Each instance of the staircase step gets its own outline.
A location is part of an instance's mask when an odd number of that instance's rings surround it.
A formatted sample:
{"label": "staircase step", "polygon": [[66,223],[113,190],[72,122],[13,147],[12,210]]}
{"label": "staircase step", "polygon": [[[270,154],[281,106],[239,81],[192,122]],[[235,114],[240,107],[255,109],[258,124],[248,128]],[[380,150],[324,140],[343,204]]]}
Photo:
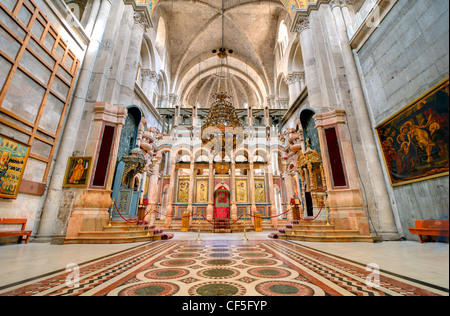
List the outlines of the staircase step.
{"label": "staircase step", "polygon": [[148,236],[142,237],[95,237],[97,238],[89,237],[81,237],[67,238],[64,240],[64,244],[114,244],[133,243],[150,241],[161,240],[163,235],[159,234],[154,236],[146,237]]}
{"label": "staircase step", "polygon": [[360,235],[354,236],[316,236],[298,235],[294,235],[278,234],[278,239],[287,240],[291,240],[311,242],[368,242],[372,243],[377,242],[377,238],[369,235],[367,236]]}
{"label": "staircase step", "polygon": [[[301,230],[297,229],[294,230],[286,229],[285,232],[286,235],[295,236],[293,235],[306,236],[357,236],[358,234],[358,230],[321,230],[305,229]],[[294,234],[291,233],[293,232]]]}
{"label": "staircase step", "polygon": [[92,232],[87,231],[81,232],[79,233],[79,237],[94,238],[110,238],[131,237],[144,237],[148,235],[152,236],[155,235],[155,230],[146,231],[142,230],[143,231],[112,231],[114,232],[106,231],[101,231],[103,232],[95,231],[90,231]]}

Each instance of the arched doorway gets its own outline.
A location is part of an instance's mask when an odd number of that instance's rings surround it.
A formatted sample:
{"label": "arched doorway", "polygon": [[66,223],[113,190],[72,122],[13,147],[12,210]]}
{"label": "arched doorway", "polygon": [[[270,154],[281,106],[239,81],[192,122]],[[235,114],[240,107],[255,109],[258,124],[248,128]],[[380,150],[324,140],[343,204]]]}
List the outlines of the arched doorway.
{"label": "arched doorway", "polygon": [[230,191],[225,188],[227,187],[222,186],[216,190],[214,194],[214,219],[229,219],[230,217]]}

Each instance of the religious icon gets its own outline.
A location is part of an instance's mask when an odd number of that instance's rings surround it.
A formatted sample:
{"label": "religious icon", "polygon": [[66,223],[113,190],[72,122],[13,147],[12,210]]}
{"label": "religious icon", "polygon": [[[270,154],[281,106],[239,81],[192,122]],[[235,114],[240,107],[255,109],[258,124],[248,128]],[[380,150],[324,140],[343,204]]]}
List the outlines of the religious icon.
{"label": "religious icon", "polygon": [[91,165],[92,158],[88,157],[70,157],[66,170],[63,187],[87,187],[90,175]]}
{"label": "religious icon", "polygon": [[265,189],[265,184],[264,180],[255,180],[255,202],[258,203],[264,203],[266,202]]}
{"label": "religious icon", "polygon": [[236,180],[236,199],[237,203],[247,203],[248,201],[248,195],[247,184],[247,180]]}
{"label": "religious icon", "polygon": [[393,186],[396,186],[441,176],[448,175],[449,169],[449,119],[448,115],[449,103],[449,80],[433,89],[411,105],[378,127],[377,130],[387,169]]}
{"label": "religious icon", "polygon": [[197,183],[197,203],[207,203],[208,201],[208,180],[198,180]]}
{"label": "religious icon", "polygon": [[27,145],[12,139],[6,136],[0,135],[0,197],[3,198],[13,199],[17,198],[18,193],[30,150],[30,146]]}
{"label": "religious icon", "polygon": [[178,202],[181,203],[188,203],[189,199],[189,194],[190,184],[189,180],[179,180],[178,191]]}

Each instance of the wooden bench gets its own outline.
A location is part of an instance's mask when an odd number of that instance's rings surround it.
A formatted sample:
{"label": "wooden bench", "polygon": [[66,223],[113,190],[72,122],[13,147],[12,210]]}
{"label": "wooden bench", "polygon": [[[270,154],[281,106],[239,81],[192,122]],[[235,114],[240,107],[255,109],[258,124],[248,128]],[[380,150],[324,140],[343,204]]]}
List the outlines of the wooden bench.
{"label": "wooden bench", "polygon": [[32,231],[26,231],[25,228],[26,227],[27,219],[16,219],[0,218],[0,224],[5,224],[22,225],[22,227],[20,231],[0,231],[0,237],[10,237],[19,236],[19,240],[18,241],[19,245],[24,239],[26,244],[28,243],[30,235],[31,235]]}
{"label": "wooden bench", "polygon": [[424,243],[424,239],[423,236],[432,236],[445,237],[449,237],[449,220],[427,220],[423,221],[415,221],[416,228],[409,228],[409,231],[414,234],[418,235],[420,243]]}

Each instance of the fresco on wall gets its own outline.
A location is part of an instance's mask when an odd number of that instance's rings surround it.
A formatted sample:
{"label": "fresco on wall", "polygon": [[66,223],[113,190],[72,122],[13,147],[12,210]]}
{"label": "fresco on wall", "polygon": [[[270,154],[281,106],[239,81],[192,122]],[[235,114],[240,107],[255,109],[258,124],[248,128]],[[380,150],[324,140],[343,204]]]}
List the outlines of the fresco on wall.
{"label": "fresco on wall", "polygon": [[433,89],[405,109],[377,127],[377,132],[392,185],[397,186],[441,176],[448,175],[449,169],[449,85],[449,80]]}

